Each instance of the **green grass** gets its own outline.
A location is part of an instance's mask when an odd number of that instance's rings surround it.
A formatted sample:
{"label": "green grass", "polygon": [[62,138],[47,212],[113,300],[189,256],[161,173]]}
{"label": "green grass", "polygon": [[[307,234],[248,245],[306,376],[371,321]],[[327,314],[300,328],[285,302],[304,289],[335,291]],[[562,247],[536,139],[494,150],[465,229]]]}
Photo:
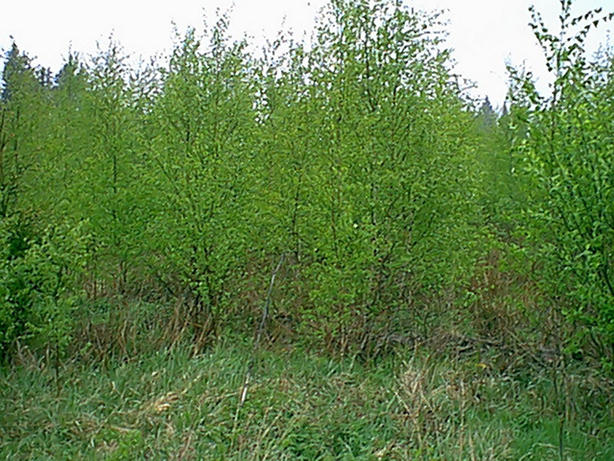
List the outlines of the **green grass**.
{"label": "green grass", "polygon": [[[187,347],[143,355],[128,361],[110,359],[101,363],[66,362],[62,367],[58,384],[51,369],[36,361],[0,371],[0,459],[272,459],[367,459],[481,460],[558,459],[559,409],[546,371],[514,376],[495,371],[484,357],[452,360],[423,349],[404,349],[371,364],[322,356],[312,352],[277,348],[259,351],[244,405],[238,406],[251,351],[247,346],[222,345],[194,357]],[[589,377],[569,371],[568,379],[567,414],[564,431],[564,459],[614,460],[614,419],[609,401],[610,392]]]}

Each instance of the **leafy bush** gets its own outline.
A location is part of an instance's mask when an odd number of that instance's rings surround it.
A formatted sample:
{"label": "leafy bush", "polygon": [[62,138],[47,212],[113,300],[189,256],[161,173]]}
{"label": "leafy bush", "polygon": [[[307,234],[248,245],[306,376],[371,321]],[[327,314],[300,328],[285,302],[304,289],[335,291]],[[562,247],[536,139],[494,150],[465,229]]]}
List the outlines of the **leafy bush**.
{"label": "leafy bush", "polygon": [[526,160],[527,172],[533,187],[527,212],[531,219],[528,232],[535,244],[544,269],[543,281],[554,296],[561,312],[576,329],[574,336],[567,339],[570,347],[576,350],[590,338],[600,346],[598,353],[611,365],[614,358],[614,205],[614,152],[612,140],[613,99],[612,58],[607,56],[599,62],[589,63],[584,52],[584,42],[589,31],[603,21],[613,18],[614,14],[600,16],[600,9],[572,18],[570,0],[562,2],[561,37],[553,36],[534,9],[532,26],[545,54],[548,67],[554,74],[553,94],[549,99],[539,95],[529,78],[516,74],[516,90],[511,94],[516,125],[523,133],[517,137],[516,149]]}
{"label": "leafy bush", "polygon": [[72,310],[77,305],[79,291],[76,283],[85,263],[87,238],[81,226],[70,227],[66,226],[48,227],[38,237],[34,233],[32,224],[23,218],[15,217],[2,219],[0,230],[0,246],[3,250],[0,261],[0,353],[3,359],[8,358],[10,349],[17,340],[28,340],[42,346],[51,346],[58,352],[68,345],[72,331]]}
{"label": "leafy bush", "polygon": [[249,149],[255,124],[253,84],[250,80],[250,65],[244,50],[246,43],[230,43],[227,34],[227,18],[221,16],[208,37],[198,38],[193,30],[188,32],[173,52],[168,70],[163,71],[163,92],[157,100],[150,120],[155,134],[151,142],[151,172],[146,179],[158,196],[152,204],[155,211],[147,229],[152,252],[160,256],[154,264],[167,280],[180,282],[179,292],[189,292],[194,306],[195,322],[216,325],[223,317],[225,303],[234,290],[229,283],[245,264],[244,256],[249,247],[248,236],[253,216],[246,215],[246,208],[253,197],[249,185],[253,180],[249,167],[251,154]]}
{"label": "leafy bush", "polygon": [[[289,236],[298,234],[310,290],[311,307],[304,313],[322,334],[335,336],[342,343],[369,335],[377,318],[383,316],[386,324],[396,313],[414,309],[418,310],[439,291],[456,284],[471,267],[476,233],[469,230],[478,209],[473,201],[476,183],[471,163],[473,154],[473,133],[472,120],[449,73],[448,52],[437,50],[438,40],[433,39],[440,26],[436,17],[417,15],[395,2],[354,2],[336,1],[331,3],[318,28],[316,46],[306,55],[307,69],[289,67],[300,76],[295,94],[302,95],[297,108],[304,121],[299,120],[299,133],[305,132],[311,142],[279,147],[282,165],[288,165],[290,180],[297,189],[287,191],[288,177],[281,177],[280,193],[299,201],[277,211],[294,227],[285,229]],[[300,149],[309,149],[307,159]]]}

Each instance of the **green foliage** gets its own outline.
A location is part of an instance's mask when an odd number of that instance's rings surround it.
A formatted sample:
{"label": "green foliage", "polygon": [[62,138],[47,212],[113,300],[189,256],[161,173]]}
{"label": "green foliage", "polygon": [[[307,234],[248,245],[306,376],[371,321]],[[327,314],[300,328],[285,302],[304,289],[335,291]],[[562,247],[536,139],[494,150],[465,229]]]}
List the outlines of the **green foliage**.
{"label": "green foliage", "polygon": [[22,219],[16,217],[9,219],[5,218],[1,221],[2,226],[1,239],[3,253],[1,257],[2,265],[0,292],[1,305],[0,312],[0,341],[2,357],[6,357],[6,350],[17,337],[23,334],[26,328],[27,311],[31,304],[24,281],[13,267],[17,265],[23,258],[29,246],[30,236],[30,225]]}
{"label": "green foliage", "polygon": [[30,172],[39,160],[43,147],[39,133],[45,133],[47,128],[44,122],[44,114],[48,105],[43,86],[38,80],[35,69],[31,66],[29,56],[19,51],[18,47],[13,43],[11,50],[7,53],[2,78],[4,84],[0,106],[0,217],[9,216],[27,202],[26,192],[31,186]]}
{"label": "green foliage", "polygon": [[570,346],[577,348],[589,337],[601,344],[600,353],[606,361],[613,361],[614,327],[614,287],[612,279],[614,270],[614,153],[611,134],[614,106],[607,94],[612,94],[612,58],[608,57],[591,64],[584,55],[584,43],[587,33],[601,22],[613,18],[612,14],[600,17],[600,9],[571,19],[571,1],[561,1],[561,35],[557,37],[550,33],[537,12],[533,9],[533,29],[542,46],[549,68],[554,74],[551,99],[540,96],[527,77],[516,76],[517,88],[511,95],[515,106],[512,112],[525,135],[517,136],[516,149],[525,158],[530,184],[534,187],[527,210],[531,217],[528,232],[537,246],[545,271],[543,280],[558,299],[559,308],[577,329]]}
{"label": "green foliage", "polygon": [[163,92],[153,108],[151,118],[154,136],[151,142],[151,163],[155,173],[147,178],[156,192],[155,215],[150,223],[152,251],[159,255],[159,269],[167,279],[178,278],[182,288],[193,294],[197,314],[212,315],[208,320],[216,322],[223,311],[223,304],[233,287],[228,284],[244,263],[245,252],[249,249],[248,237],[252,220],[257,217],[246,213],[253,196],[249,186],[253,179],[250,169],[252,135],[255,123],[253,84],[250,80],[250,65],[244,51],[245,43],[230,43],[227,37],[227,18],[221,17],[213,29],[208,46],[202,44],[193,31],[189,31],[173,52],[168,70],[163,72]]}
{"label": "green foliage", "polygon": [[[312,44],[299,43],[283,32],[259,54],[251,54],[246,40],[231,41],[227,14],[218,15],[212,26],[179,35],[167,63],[134,66],[114,42],[87,59],[72,53],[54,79],[14,45],[5,57],[0,106],[0,357],[15,364],[0,371],[0,457],[287,459],[538,459],[560,457],[612,459],[611,384],[591,361],[597,356],[609,368],[614,362],[614,293],[612,287],[614,235],[614,59],[610,51],[590,63],[581,50],[587,33],[603,19],[597,10],[571,19],[571,2],[562,0],[562,35],[553,36],[534,10],[533,26],[555,78],[552,98],[538,94],[529,72],[511,70],[509,110],[499,116],[487,101],[480,107],[465,97],[452,72],[452,53],[444,48],[441,16],[414,11],[398,0],[331,0],[319,19]],[[249,381],[245,384],[246,351],[228,349],[229,342],[243,343],[258,317],[257,344],[288,341],[283,350],[250,349]],[[352,359],[336,361],[308,354],[295,346],[320,347]],[[39,357],[55,356],[55,393],[48,390],[49,364]],[[394,343],[412,345],[395,359]],[[197,352],[221,338],[205,357]],[[444,359],[434,351],[444,350],[457,359]],[[575,354],[563,354],[559,339]]]}
{"label": "green foliage", "polygon": [[[14,43],[7,55],[3,74],[4,86],[0,108],[1,112],[0,137],[0,355],[7,360],[16,341],[26,342],[30,340],[43,346],[51,346],[59,352],[69,343],[71,334],[72,313],[79,290],[75,283],[79,278],[86,252],[87,231],[76,220],[72,225],[63,217],[52,213],[66,211],[56,205],[66,197],[61,186],[65,186],[65,181],[55,184],[62,176],[65,159],[59,161],[55,150],[60,142],[54,143],[57,127],[55,95],[45,69],[33,69],[28,58]],[[66,72],[59,81],[63,84],[70,78]]]}
{"label": "green foliage", "polygon": [[[391,335],[428,335],[458,317],[464,326],[481,316],[483,329],[506,330],[497,313],[525,315],[529,305],[539,311],[532,318],[545,319],[547,310],[534,299],[549,295],[578,331],[606,348],[612,339],[612,193],[611,123],[612,59],[607,57],[592,65],[583,58],[582,43],[598,13],[571,19],[569,2],[563,2],[563,36],[552,36],[535,13],[534,26],[556,78],[552,101],[539,95],[527,73],[512,71],[510,113],[499,116],[488,102],[480,109],[465,98],[452,73],[451,52],[443,47],[444,28],[439,15],[417,12],[394,0],[331,1],[318,20],[312,44],[300,43],[284,32],[258,55],[250,53],[246,40],[231,41],[227,14],[218,14],[213,25],[179,35],[167,63],[135,66],[113,41],[88,59],[71,53],[57,76],[34,66],[15,44],[6,55],[0,111],[0,214],[7,251],[3,259],[5,346],[28,335],[60,346],[69,335],[70,296],[84,290],[89,298],[76,317],[87,318],[87,305],[109,305],[109,314],[136,297],[146,311],[158,302],[178,309],[159,313],[159,319],[186,316],[175,332],[192,332],[199,342],[248,325],[261,304],[270,276],[270,261],[287,256],[271,298],[271,321],[282,322],[296,335],[338,351],[372,353]],[[42,319],[51,319],[52,330],[41,329]],[[132,322],[132,314],[125,313],[114,320]],[[492,276],[500,285],[477,279]],[[54,279],[62,288],[53,295]],[[74,236],[79,248],[66,244]]]}
{"label": "green foliage", "polygon": [[504,114],[497,116],[487,98],[477,113],[475,121],[478,136],[476,149],[479,163],[478,173],[482,187],[477,197],[482,208],[482,217],[487,225],[491,226],[496,236],[508,242],[518,238],[516,227],[521,218],[521,210],[527,188],[517,173],[523,163],[519,156],[512,146],[514,131],[511,127],[511,118],[504,106]]}
{"label": "green foliage", "polygon": [[[471,120],[448,73],[448,51],[437,51],[439,22],[433,17],[415,15],[395,2],[332,2],[318,27],[316,44],[308,53],[297,47],[286,61],[268,63],[265,75],[264,149],[274,151],[263,154],[281,168],[268,175],[270,211],[276,218],[274,242],[281,242],[301,260],[312,306],[303,315],[322,334],[332,336],[334,341],[345,342],[343,330],[353,330],[360,335],[368,334],[374,319],[383,312],[395,313],[422,308],[433,292],[457,283],[472,263],[470,221],[478,209],[472,202],[476,185],[473,169],[468,167],[473,151]],[[277,41],[271,55],[281,46]],[[455,250],[460,247],[469,251],[461,253]]]}
{"label": "green foliage", "polygon": [[74,291],[74,281],[78,280],[86,260],[87,237],[83,232],[83,226],[74,227],[60,226],[47,228],[37,235],[32,224],[23,218],[4,219],[1,223],[0,234],[2,242],[3,253],[0,258],[0,329],[2,333],[0,340],[0,351],[2,358],[6,358],[9,349],[16,340],[33,340],[44,345],[51,345],[58,351],[63,350],[71,341],[73,315],[72,311],[80,300],[79,293]]}

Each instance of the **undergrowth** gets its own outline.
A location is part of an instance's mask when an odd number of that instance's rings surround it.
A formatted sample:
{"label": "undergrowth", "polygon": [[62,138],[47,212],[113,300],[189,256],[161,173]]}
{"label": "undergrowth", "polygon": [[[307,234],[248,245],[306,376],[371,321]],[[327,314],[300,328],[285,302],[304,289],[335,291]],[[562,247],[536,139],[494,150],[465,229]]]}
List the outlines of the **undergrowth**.
{"label": "undergrowth", "polygon": [[[257,350],[252,382],[243,386],[252,349],[249,344],[225,343],[196,354],[184,344],[124,359],[66,361],[61,365],[59,381],[44,360],[24,355],[22,364],[0,372],[0,457],[4,459],[207,459],[515,459],[557,459],[559,451],[560,403],[553,388],[551,370],[547,366],[529,373],[518,370],[499,371],[494,352],[464,351],[455,347],[435,351],[430,346],[399,347],[393,353],[367,363],[351,358],[337,358],[282,346]],[[608,402],[613,386],[576,365],[565,365],[566,387],[563,459],[614,459],[614,412]]]}

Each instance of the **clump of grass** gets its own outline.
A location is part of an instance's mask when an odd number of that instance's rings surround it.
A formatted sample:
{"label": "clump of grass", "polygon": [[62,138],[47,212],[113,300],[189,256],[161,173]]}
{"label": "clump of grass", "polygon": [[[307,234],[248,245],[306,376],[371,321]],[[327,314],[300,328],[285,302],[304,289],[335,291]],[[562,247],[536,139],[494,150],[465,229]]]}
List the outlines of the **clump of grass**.
{"label": "clump of grass", "polygon": [[[131,360],[110,359],[104,362],[66,362],[62,368],[59,394],[54,381],[54,373],[41,361],[2,370],[0,377],[0,457],[10,459],[415,459],[550,459],[558,457],[558,411],[552,396],[552,383],[545,372],[526,377],[505,375],[492,365],[487,354],[450,358],[423,348],[405,348],[369,364],[319,355],[299,349],[278,348],[257,350],[253,378],[243,405],[239,405],[250,350],[249,345],[221,344],[196,356],[192,348],[181,346],[138,356]],[[603,388],[603,382],[572,369],[567,371],[573,404],[567,407],[565,458],[608,460],[614,458],[613,415],[607,404],[612,388]]]}

